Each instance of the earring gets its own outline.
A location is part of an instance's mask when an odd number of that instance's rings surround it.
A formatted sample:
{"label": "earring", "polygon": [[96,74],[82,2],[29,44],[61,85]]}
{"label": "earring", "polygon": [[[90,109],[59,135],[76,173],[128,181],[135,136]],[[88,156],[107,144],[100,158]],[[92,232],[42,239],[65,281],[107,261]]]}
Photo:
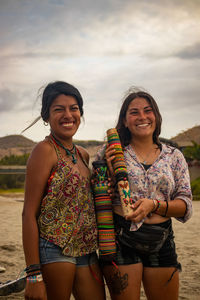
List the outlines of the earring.
{"label": "earring", "polygon": [[45,121],[43,122],[45,126],[48,126],[48,122]]}

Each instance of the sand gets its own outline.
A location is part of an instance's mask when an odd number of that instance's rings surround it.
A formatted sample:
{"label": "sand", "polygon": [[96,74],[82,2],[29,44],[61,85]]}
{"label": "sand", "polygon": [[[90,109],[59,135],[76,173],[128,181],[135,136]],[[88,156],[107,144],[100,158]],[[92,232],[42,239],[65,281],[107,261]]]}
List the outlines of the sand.
{"label": "sand", "polygon": [[[200,223],[200,202],[193,202],[194,210],[192,218],[185,224],[183,224],[173,219],[173,226],[175,234],[175,238],[179,260],[182,265],[182,273],[180,273],[180,294],[179,299],[195,300],[200,299],[200,237],[199,233]],[[0,196],[0,221],[1,227],[0,250],[0,266],[6,269],[5,273],[0,273],[0,282],[4,282],[8,280],[14,280],[25,267],[22,245],[21,220],[21,216],[23,204],[23,195],[5,196]],[[23,292],[12,294],[12,295],[0,297],[0,300],[9,299],[16,300],[23,299]],[[142,291],[141,300],[146,299]],[[108,295],[107,299],[110,299]]]}

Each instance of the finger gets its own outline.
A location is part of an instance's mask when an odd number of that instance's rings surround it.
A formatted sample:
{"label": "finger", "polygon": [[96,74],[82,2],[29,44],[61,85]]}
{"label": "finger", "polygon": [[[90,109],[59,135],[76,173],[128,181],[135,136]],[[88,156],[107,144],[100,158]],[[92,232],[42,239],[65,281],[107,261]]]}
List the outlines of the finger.
{"label": "finger", "polygon": [[105,152],[106,153],[114,153],[116,150],[113,148],[107,148]]}
{"label": "finger", "polygon": [[107,163],[113,161],[115,158],[115,156],[111,154],[111,155],[107,154],[106,157],[105,155]]}
{"label": "finger", "polygon": [[111,162],[106,163],[108,164],[109,171],[112,177],[113,177],[114,171],[113,167],[111,163]]}
{"label": "finger", "polygon": [[116,147],[112,144],[107,143],[106,145],[107,149]]}
{"label": "finger", "polygon": [[115,149],[107,149],[105,152],[105,156],[108,157],[114,154],[116,151]]}
{"label": "finger", "polygon": [[113,195],[113,191],[111,190],[106,191],[108,192],[109,196]]}
{"label": "finger", "polygon": [[133,205],[134,209],[138,208],[141,204],[142,202],[140,199],[136,201],[136,203],[135,201]]}

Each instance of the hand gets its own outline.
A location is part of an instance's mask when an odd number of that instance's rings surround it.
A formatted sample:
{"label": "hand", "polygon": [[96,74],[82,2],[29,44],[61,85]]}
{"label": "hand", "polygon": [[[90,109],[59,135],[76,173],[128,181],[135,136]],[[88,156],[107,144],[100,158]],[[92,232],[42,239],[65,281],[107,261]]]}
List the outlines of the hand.
{"label": "hand", "polygon": [[115,196],[115,182],[111,179],[113,178],[108,177],[108,190],[107,191],[111,199],[113,199]]}
{"label": "hand", "polygon": [[40,282],[34,283],[26,282],[25,295],[25,300],[47,300],[46,288],[45,285],[44,281],[42,281]]}
{"label": "hand", "polygon": [[135,223],[137,223],[144,219],[154,208],[154,205],[153,200],[146,198],[142,198],[140,199],[132,205],[131,206],[133,210],[133,212],[126,216],[126,220],[130,220],[134,222]]}

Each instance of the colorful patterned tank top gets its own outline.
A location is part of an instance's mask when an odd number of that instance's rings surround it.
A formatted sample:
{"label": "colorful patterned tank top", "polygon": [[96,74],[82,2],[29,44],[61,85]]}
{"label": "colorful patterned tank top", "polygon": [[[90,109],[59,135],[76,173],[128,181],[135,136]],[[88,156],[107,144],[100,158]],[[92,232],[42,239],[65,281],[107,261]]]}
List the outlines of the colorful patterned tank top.
{"label": "colorful patterned tank top", "polygon": [[54,145],[58,158],[58,162],[55,170],[50,177],[48,181],[47,193],[41,203],[41,207],[38,222],[40,234],[41,237],[61,247],[64,255],[76,257],[77,256],[81,256],[92,252],[97,249],[97,232],[95,212],[91,189],[89,176],[87,177],[82,177],[78,171],[74,169],[64,157],[62,157],[61,153],[52,140],[51,141]]}

